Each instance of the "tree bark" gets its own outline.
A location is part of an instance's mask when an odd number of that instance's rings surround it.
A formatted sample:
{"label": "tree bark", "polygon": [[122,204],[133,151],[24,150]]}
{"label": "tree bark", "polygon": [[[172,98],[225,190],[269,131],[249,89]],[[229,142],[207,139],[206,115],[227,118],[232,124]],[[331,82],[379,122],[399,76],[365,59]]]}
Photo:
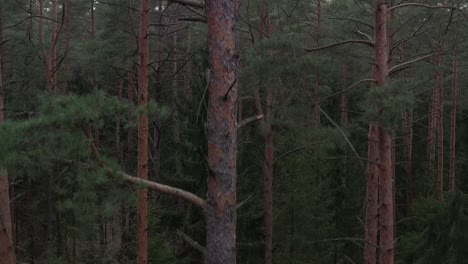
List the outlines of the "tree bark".
{"label": "tree bark", "polygon": [[[273,100],[273,91],[271,86],[267,88],[266,103],[266,111],[263,119],[260,119],[261,127],[261,133],[264,138],[264,160],[263,165],[264,203],[265,217],[264,215],[265,227],[265,264],[271,264],[273,260],[273,181],[273,133],[271,123],[273,118],[272,114]],[[272,27],[268,3],[267,1],[262,1],[260,9],[260,30],[259,39],[261,42],[264,38],[264,32],[267,36],[272,37]],[[258,85],[255,94],[255,100],[258,116],[263,116],[263,111],[260,96],[260,85]]]}
{"label": "tree bark", "polygon": [[[148,75],[149,53],[149,26],[150,4],[150,0],[142,0],[141,3],[140,26],[139,41],[139,47],[138,51],[139,55],[138,92],[138,106],[143,109],[148,103]],[[137,248],[137,264],[147,264],[148,239],[147,235],[148,223],[147,198],[147,188],[140,188],[138,191],[138,205],[137,210],[138,220],[137,233],[138,231]],[[148,179],[148,113],[140,113],[138,120],[138,154],[137,177],[144,180]]]}
{"label": "tree bark", "polygon": [[[387,129],[379,125],[378,131],[379,137],[378,141],[379,149],[379,172],[380,176],[379,183],[380,224],[380,264],[394,264],[394,211],[393,188],[392,143],[391,135]],[[381,0],[376,0],[375,11],[374,35],[375,71],[376,89],[382,89],[387,85],[388,69],[388,51],[387,43],[388,39],[386,18],[387,8],[385,1]]]}
{"label": "tree bark", "polygon": [[[7,169],[0,168],[0,264],[15,264],[15,255],[13,243],[12,228],[10,209],[9,184]],[[5,92],[3,84],[3,46],[0,46],[0,125],[5,121],[5,107],[4,102]],[[3,43],[3,21],[1,12],[3,8],[3,0],[0,0],[0,43]]]}
{"label": "tree bark", "polygon": [[457,106],[458,84],[457,59],[457,51],[455,47],[454,51],[453,62],[453,68],[452,93],[451,119],[450,126],[450,157],[449,180],[449,191],[453,192],[455,189],[455,182],[456,160],[456,132]]}
{"label": "tree bark", "polygon": [[236,263],[236,191],[237,173],[236,169],[237,151],[237,127],[236,127],[238,90],[237,86],[238,66],[238,57],[235,31],[240,1],[212,0],[206,2],[206,10],[208,29],[208,41],[210,72],[208,118],[207,124],[208,148],[208,164],[209,168],[206,213],[207,228],[205,264],[231,264]]}
{"label": "tree bark", "polygon": [[[444,199],[443,195],[444,195],[444,161],[444,138],[443,105],[443,71],[439,70],[437,79],[438,83],[438,97],[437,101],[438,103],[437,108],[437,112],[438,116],[437,117],[438,131],[437,136],[438,134],[438,145],[437,148],[438,160],[437,189],[437,198],[440,202]],[[442,67],[443,63],[443,45],[441,40],[440,52],[439,57],[439,67]]]}
{"label": "tree bark", "polygon": [[379,173],[379,152],[378,143],[379,141],[377,123],[371,123],[369,127],[368,140],[368,161],[366,171],[366,214],[365,218],[366,222],[365,234],[364,259],[365,264],[375,264],[377,260],[377,249],[378,241],[377,243],[378,227],[378,195]]}

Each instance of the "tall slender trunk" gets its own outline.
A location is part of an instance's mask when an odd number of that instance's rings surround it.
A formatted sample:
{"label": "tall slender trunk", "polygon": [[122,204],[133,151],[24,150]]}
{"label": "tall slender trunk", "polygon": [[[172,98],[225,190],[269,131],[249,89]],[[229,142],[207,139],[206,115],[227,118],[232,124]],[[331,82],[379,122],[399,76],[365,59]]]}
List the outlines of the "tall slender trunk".
{"label": "tall slender trunk", "polygon": [[[380,252],[380,264],[394,264],[394,211],[393,186],[392,143],[391,135],[388,130],[379,124],[378,130],[379,160],[379,193],[380,215]],[[376,0],[375,12],[374,35],[375,63],[375,71],[376,89],[382,89],[387,85],[388,71],[387,23],[387,7],[385,1],[381,0]]]}
{"label": "tall slender trunk", "polygon": [[[90,9],[91,15],[91,30],[90,34],[91,38],[91,41],[94,41],[96,36],[95,9],[95,0],[91,0],[91,11]],[[93,65],[92,72],[92,84],[94,92],[96,92],[98,88],[95,65]],[[94,138],[95,144],[98,148],[100,144],[100,132],[99,128],[96,124],[94,127]]]}
{"label": "tall slender trunk", "polygon": [[365,218],[366,222],[365,234],[364,257],[365,264],[375,264],[377,260],[377,248],[378,243],[377,239],[378,231],[378,195],[379,173],[379,152],[378,143],[379,141],[377,123],[371,123],[369,127],[368,140],[368,161],[366,171],[366,214]]}
{"label": "tall slender trunk", "polygon": [[[444,183],[444,149],[444,133],[443,110],[443,71],[439,69],[438,75],[438,97],[437,101],[438,103],[437,108],[438,140],[437,152],[438,156],[438,164],[437,185],[437,198],[439,201],[443,201]],[[439,57],[439,68],[443,66],[443,45],[441,40],[440,52]]]}
{"label": "tall slender trunk", "polygon": [[[320,130],[321,116],[320,108],[321,102],[321,76],[319,70],[316,73],[316,79],[314,95],[315,99],[315,105],[313,111],[315,128],[317,132],[317,145],[315,153],[315,169],[316,179],[318,183],[320,177],[321,157],[320,149],[321,147],[321,134]],[[320,47],[321,29],[321,0],[317,0],[317,17],[316,32],[317,36],[316,41],[316,45]],[[319,49],[315,54],[318,60],[321,54]]]}
{"label": "tall slender trunk", "polygon": [[[131,161],[133,156],[134,142],[134,131],[132,128],[128,128],[127,131],[127,158],[126,156],[127,162],[127,166],[131,167],[130,162]],[[127,90],[127,99],[129,104],[133,104],[133,88],[134,90],[133,83],[133,66],[131,66],[128,72],[127,77],[127,83],[128,81]]]}
{"label": "tall slender trunk", "polygon": [[[141,108],[145,107],[148,103],[148,75],[149,53],[149,26],[150,4],[150,0],[142,0],[141,3],[140,29],[139,40],[139,47],[138,51],[140,60],[138,76],[138,106]],[[148,227],[147,196],[147,188],[140,188],[138,191],[138,205],[137,209],[138,221],[137,232],[138,230],[137,247],[137,264],[147,264],[148,242],[147,231]],[[137,176],[141,179],[148,179],[148,113],[140,113],[138,120],[138,157]]]}
{"label": "tall slender trunk", "polygon": [[[0,264],[15,264],[15,255],[13,243],[13,234],[10,210],[9,183],[7,170],[0,167]],[[3,84],[3,46],[0,46],[0,124],[4,122],[5,118],[5,103],[4,105],[5,92]],[[0,0],[0,43],[3,43],[3,21],[1,12],[3,8],[3,0]]]}
{"label": "tall slender trunk", "polygon": [[65,39],[65,57],[64,61],[65,65],[65,78],[63,86],[63,94],[67,95],[68,89],[68,80],[70,77],[70,58],[69,54],[70,50],[71,26],[70,10],[69,1],[69,0],[64,0],[64,4],[65,20],[65,28],[66,32]]}
{"label": "tall slender trunk", "polygon": [[[172,95],[171,101],[173,110],[172,120],[173,140],[176,147],[177,152],[175,157],[176,167],[176,172],[178,177],[182,177],[183,171],[182,164],[179,153],[180,143],[179,115],[177,97],[178,99],[178,74],[177,51],[177,42],[178,38],[177,31],[172,34],[173,48],[173,52],[172,75],[172,91],[171,95]],[[174,21],[177,21],[177,9],[174,15]]]}
{"label": "tall slender trunk", "polygon": [[[265,214],[264,218],[265,224],[265,264],[271,264],[273,261],[273,186],[273,133],[271,123],[273,118],[272,114],[273,100],[273,91],[271,86],[267,87],[266,104],[266,111],[263,119],[260,120],[261,126],[261,133],[264,138],[264,156],[263,173],[264,195],[264,206]],[[265,32],[267,36],[272,37],[272,27],[268,3],[266,0],[261,3],[260,14],[260,30]],[[255,94],[255,101],[258,115],[264,115],[260,98],[260,88],[258,85]],[[259,36],[260,42],[264,37],[262,31]]]}
{"label": "tall slender trunk", "polygon": [[456,132],[457,110],[457,101],[458,87],[457,82],[458,84],[457,60],[457,50],[455,46],[454,50],[453,63],[453,68],[452,93],[451,119],[450,126],[450,157],[449,180],[449,191],[453,192],[455,189],[455,180],[456,162],[455,157],[456,159]]}
{"label": "tall slender trunk", "polygon": [[[431,98],[429,107],[428,126],[428,132],[427,155],[427,174],[428,178],[432,178],[433,174],[433,167],[435,151],[435,136],[437,125],[436,116],[437,98],[437,90],[435,85],[431,92]],[[435,72],[433,76],[435,82],[437,78]]]}
{"label": "tall slender trunk", "polygon": [[[411,108],[404,111],[403,116],[404,143],[404,151],[406,162],[405,166],[407,179],[407,191],[406,195],[407,205],[407,215],[410,216],[412,215],[413,195],[413,188],[412,165],[412,161],[413,139],[413,108],[411,105]],[[403,58],[404,50],[401,44],[399,48],[400,54],[399,59],[401,64],[403,62]],[[403,80],[404,76],[403,73],[400,73],[400,84],[403,85]]]}
{"label": "tall slender trunk", "polygon": [[237,83],[238,69],[238,59],[236,35],[235,30],[238,17],[240,1],[212,0],[205,2],[208,28],[208,41],[210,72],[208,118],[207,125],[208,149],[208,164],[209,168],[206,213],[207,228],[205,262],[207,264],[236,264],[236,205],[237,161],[237,111],[238,89]]}
{"label": "tall slender trunk", "polygon": [[[121,121],[122,117],[120,113],[117,116],[116,126],[115,133],[115,154],[116,160],[120,163],[118,164],[122,164],[122,152],[121,133]],[[119,101],[122,101],[123,97],[123,93],[124,79],[121,79],[119,85],[119,90],[118,95]]]}
{"label": "tall slender trunk", "polygon": [[[347,91],[343,91],[341,95],[341,125],[344,131],[347,132],[348,130],[349,122],[348,99],[348,95]],[[341,147],[343,155],[342,164],[342,168],[341,183],[343,187],[346,186],[346,180],[348,172],[348,160],[347,158],[348,152],[346,144],[345,145],[344,141]],[[346,89],[348,86],[348,66],[346,63],[342,66],[343,80],[343,89]]]}

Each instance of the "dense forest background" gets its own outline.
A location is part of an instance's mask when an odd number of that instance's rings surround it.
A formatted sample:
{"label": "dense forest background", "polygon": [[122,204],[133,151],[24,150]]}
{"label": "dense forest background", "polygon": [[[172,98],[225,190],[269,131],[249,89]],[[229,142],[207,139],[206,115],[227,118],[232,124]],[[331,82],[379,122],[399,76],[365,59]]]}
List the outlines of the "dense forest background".
{"label": "dense forest background", "polygon": [[[242,0],[236,16],[238,75],[226,88],[224,99],[236,92],[235,111],[228,113],[236,119],[237,215],[232,215],[237,263],[394,263],[423,263],[468,263],[468,180],[463,173],[467,170],[467,84],[468,3],[460,0],[435,1],[307,0]],[[0,106],[2,114],[0,129],[0,245],[0,263],[137,263],[139,239],[137,202],[147,184],[129,178],[140,174],[138,164],[148,169],[148,180],[182,189],[203,198],[209,193],[212,156],[207,155],[211,140],[211,109],[209,99],[213,92],[213,53],[210,27],[226,31],[232,27],[212,19],[213,12],[205,12],[204,2],[194,0],[152,1],[104,0],[0,0]],[[205,203],[177,193],[168,196],[157,187],[148,189],[148,218],[147,263],[203,263],[208,229]],[[392,140],[381,146],[389,151],[388,182],[384,176],[384,162],[372,155],[373,129]],[[143,116],[147,117],[148,158],[142,164],[140,135]],[[141,87],[146,77],[149,103],[142,103]],[[141,64],[142,46],[148,40],[147,66]],[[147,2],[149,25],[144,29],[142,5]],[[8,242],[14,250],[16,262],[8,262]],[[378,13],[384,8],[384,28],[379,23]],[[238,1],[204,0],[218,3]],[[381,176],[372,179],[372,170]]]}

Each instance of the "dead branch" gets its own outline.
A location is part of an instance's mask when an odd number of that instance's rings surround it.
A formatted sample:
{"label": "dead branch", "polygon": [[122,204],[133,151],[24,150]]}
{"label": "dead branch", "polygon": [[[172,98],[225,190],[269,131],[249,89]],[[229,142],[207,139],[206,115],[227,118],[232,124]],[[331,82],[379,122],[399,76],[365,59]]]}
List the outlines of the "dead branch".
{"label": "dead branch", "polygon": [[345,40],[347,41],[343,41],[332,44],[314,48],[309,49],[305,49],[306,52],[304,54],[308,53],[322,50],[346,44],[364,44],[373,48],[374,44],[372,41],[364,40]]}

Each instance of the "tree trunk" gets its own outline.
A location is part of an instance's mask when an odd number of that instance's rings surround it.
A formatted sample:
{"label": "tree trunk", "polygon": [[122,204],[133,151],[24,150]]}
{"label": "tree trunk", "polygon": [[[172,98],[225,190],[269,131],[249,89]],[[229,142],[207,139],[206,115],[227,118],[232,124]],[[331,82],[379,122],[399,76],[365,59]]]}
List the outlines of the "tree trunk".
{"label": "tree trunk", "polygon": [[67,96],[68,88],[68,80],[70,77],[70,58],[69,54],[70,50],[71,27],[70,16],[70,11],[69,0],[64,0],[65,24],[66,31],[65,42],[65,78],[63,88],[63,94]]}
{"label": "tree trunk", "polygon": [[210,72],[208,118],[207,125],[208,147],[208,164],[209,168],[206,213],[207,228],[205,262],[207,264],[231,264],[236,263],[236,191],[237,173],[236,169],[237,153],[237,108],[238,90],[237,86],[238,66],[238,57],[235,31],[240,1],[212,0],[205,2],[208,28],[208,41]]}
{"label": "tree trunk", "polygon": [[[130,160],[131,162],[133,156],[134,142],[134,136],[133,132],[134,132],[132,128],[128,128],[127,131],[127,158],[126,156],[127,162],[127,166],[131,167],[130,166]],[[129,104],[133,104],[133,67],[130,67],[130,68],[127,75],[128,86],[127,87],[127,99]]]}
{"label": "tree trunk", "polygon": [[[122,164],[122,153],[121,134],[121,121],[122,117],[120,113],[117,116],[116,126],[115,135],[115,157],[119,164]],[[124,79],[121,79],[119,85],[119,90],[118,95],[119,101],[122,101],[123,95],[123,93]]]}
{"label": "tree trunk", "polygon": [[[264,157],[263,172],[264,194],[264,206],[265,214],[264,218],[265,224],[265,264],[271,264],[273,257],[272,250],[273,252],[273,134],[271,124],[273,118],[272,114],[273,98],[273,91],[271,86],[267,88],[266,103],[266,112],[264,118],[260,120],[261,126],[261,133],[264,138]],[[260,41],[265,38],[263,33],[272,38],[272,27],[268,4],[267,0],[261,3],[260,14],[260,29],[261,31],[259,37]],[[255,100],[258,116],[263,115],[262,105],[260,98],[259,84],[255,93]]]}
{"label": "tree trunk", "polygon": [[[444,125],[443,118],[443,71],[439,70],[437,79],[438,83],[438,97],[437,101],[438,103],[437,108],[437,112],[438,116],[437,117],[438,131],[437,136],[438,134],[438,144],[437,149],[438,159],[437,190],[437,199],[442,202],[443,198],[444,187],[443,189],[444,181],[444,176],[443,178],[444,170],[444,160],[443,162],[444,154],[444,128],[443,123]],[[441,48],[439,58],[439,67],[442,67],[443,63],[443,45],[441,41]]]}
{"label": "tree trunk", "polygon": [[[380,177],[379,182],[380,225],[380,264],[394,264],[394,211],[393,188],[392,142],[391,136],[388,130],[380,125],[378,126],[379,163],[379,173]],[[387,85],[388,70],[387,27],[386,18],[387,9],[385,1],[381,0],[376,0],[375,12],[374,35],[375,71],[376,89],[382,89]]]}
{"label": "tree trunk", "polygon": [[263,168],[264,174],[264,178],[265,220],[265,264],[271,264],[273,256],[272,252],[273,250],[273,134],[270,126],[265,135],[265,159]]}
{"label": "tree trunk", "polygon": [[453,62],[453,69],[452,92],[452,100],[450,130],[450,157],[449,180],[449,191],[453,192],[455,189],[455,176],[456,164],[455,160],[456,156],[456,134],[457,100],[458,88],[457,81],[458,83],[457,66],[457,51],[455,47],[454,51]]}
{"label": "tree trunk", "polygon": [[[171,100],[173,111],[172,120],[173,124],[172,128],[173,132],[173,139],[175,146],[176,154],[175,158],[176,166],[176,172],[178,177],[182,177],[183,171],[182,164],[179,153],[180,143],[179,115],[178,108],[177,97],[178,99],[178,75],[177,52],[177,42],[178,38],[177,31],[172,34],[173,48],[173,52],[172,75],[172,96]],[[177,22],[177,9],[176,11],[174,21]]]}
{"label": "tree trunk", "polygon": [[[13,243],[11,215],[10,212],[10,206],[9,187],[8,174],[6,169],[0,168],[0,264],[15,264],[15,255]],[[3,47],[0,45],[0,124],[4,122],[5,118],[5,107],[4,102],[5,92],[3,84]],[[1,12],[3,8],[3,0],[0,0],[0,43],[3,43],[3,21]]]}
{"label": "tree trunk", "polygon": [[[138,106],[143,109],[148,103],[148,75],[149,53],[149,24],[150,4],[150,0],[141,0],[141,7],[140,28],[139,43],[139,49],[138,51],[140,60],[138,78]],[[147,232],[148,227],[147,196],[147,188],[140,188],[138,191],[138,209],[137,207],[138,222],[137,231],[138,229],[137,250],[137,264],[146,264],[147,262],[148,241]],[[137,174],[138,178],[146,180],[148,177],[148,113],[141,113],[138,118],[138,157]]]}
{"label": "tree trunk", "polygon": [[369,127],[368,140],[368,160],[366,172],[366,214],[365,218],[366,222],[365,234],[364,259],[365,264],[375,264],[377,260],[377,252],[378,218],[378,195],[379,173],[379,156],[378,141],[379,143],[378,129],[376,123],[371,123]]}

